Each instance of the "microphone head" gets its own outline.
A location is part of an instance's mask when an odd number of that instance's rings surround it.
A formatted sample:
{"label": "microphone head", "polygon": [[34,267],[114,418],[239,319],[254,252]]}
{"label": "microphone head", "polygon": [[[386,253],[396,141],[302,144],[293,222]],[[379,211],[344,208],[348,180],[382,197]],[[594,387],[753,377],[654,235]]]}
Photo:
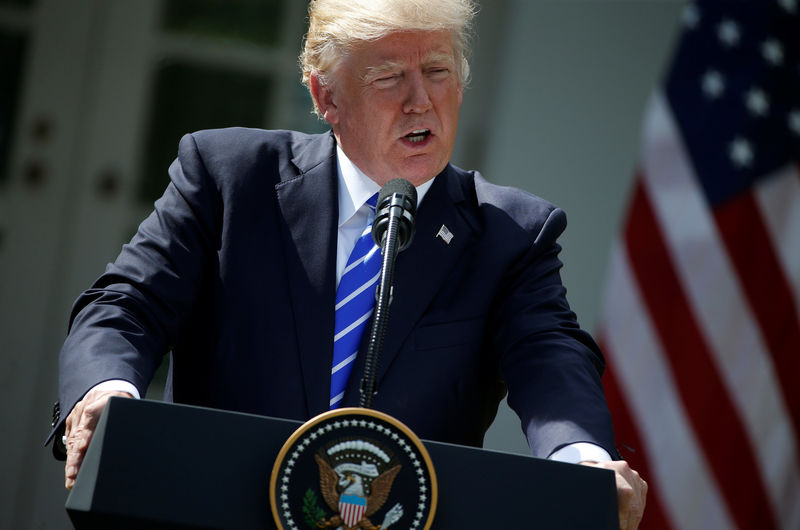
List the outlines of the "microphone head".
{"label": "microphone head", "polygon": [[417,194],[416,189],[408,180],[400,178],[396,178],[387,182],[381,189],[378,196],[377,203],[378,209],[381,209],[384,202],[388,197],[394,194],[399,194],[408,197],[410,200],[411,208],[415,213],[417,201]]}
{"label": "microphone head", "polygon": [[385,237],[391,216],[396,216],[398,220],[398,226],[397,239],[398,251],[404,250],[410,244],[414,234],[414,220],[416,212],[417,200],[416,188],[407,180],[400,178],[396,178],[387,182],[379,192],[376,209],[376,216],[373,223],[372,236],[376,243],[383,249],[385,242]]}

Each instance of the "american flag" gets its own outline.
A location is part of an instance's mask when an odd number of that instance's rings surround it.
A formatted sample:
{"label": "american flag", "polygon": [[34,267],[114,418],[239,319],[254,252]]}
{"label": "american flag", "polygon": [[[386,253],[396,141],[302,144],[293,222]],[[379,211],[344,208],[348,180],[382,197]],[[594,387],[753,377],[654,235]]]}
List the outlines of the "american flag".
{"label": "american flag", "polygon": [[690,3],[682,14],[681,34],[666,75],[648,105],[644,122],[642,150],[632,196],[621,235],[612,250],[598,336],[607,355],[606,392],[614,416],[619,451],[651,484],[643,529],[800,529],[800,163],[800,3],[796,0],[713,1]]}

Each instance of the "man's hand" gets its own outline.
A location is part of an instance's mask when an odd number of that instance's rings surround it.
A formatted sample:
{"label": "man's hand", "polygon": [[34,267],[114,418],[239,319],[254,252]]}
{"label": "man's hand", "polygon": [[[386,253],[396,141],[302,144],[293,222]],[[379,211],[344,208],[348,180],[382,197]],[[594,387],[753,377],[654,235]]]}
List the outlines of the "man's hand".
{"label": "man's hand", "polygon": [[126,392],[102,390],[91,390],[75,406],[67,418],[65,424],[65,430],[67,457],[65,468],[65,489],[72,489],[79,469],[101,414],[109,398],[113,396],[127,397],[132,398],[133,396]]}
{"label": "man's hand", "polygon": [[610,461],[608,462],[581,462],[581,464],[609,469],[615,472],[618,501],[618,509],[620,526],[620,530],[636,530],[642,518],[645,507],[648,485],[640,476],[638,472],[634,470],[624,461]]}

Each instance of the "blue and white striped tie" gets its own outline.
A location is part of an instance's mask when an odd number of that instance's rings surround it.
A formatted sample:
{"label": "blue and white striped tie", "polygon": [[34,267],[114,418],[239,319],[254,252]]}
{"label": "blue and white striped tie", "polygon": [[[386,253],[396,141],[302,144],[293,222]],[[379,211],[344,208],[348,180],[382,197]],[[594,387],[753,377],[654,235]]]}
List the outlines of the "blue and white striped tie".
{"label": "blue and white striped tie", "polygon": [[342,401],[347,383],[355,361],[364,331],[373,312],[375,301],[375,291],[380,274],[381,254],[379,247],[374,243],[371,233],[377,199],[377,193],[366,202],[373,211],[370,221],[353,248],[343,273],[337,290],[335,310],[335,329],[333,355],[333,364],[331,374],[330,409],[338,408]]}

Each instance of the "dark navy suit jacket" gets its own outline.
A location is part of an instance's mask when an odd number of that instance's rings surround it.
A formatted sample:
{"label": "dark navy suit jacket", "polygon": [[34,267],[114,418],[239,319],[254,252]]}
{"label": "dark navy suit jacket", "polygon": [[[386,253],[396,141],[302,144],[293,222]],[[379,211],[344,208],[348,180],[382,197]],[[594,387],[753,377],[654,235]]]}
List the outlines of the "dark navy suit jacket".
{"label": "dark navy suit jacket", "polygon": [[[331,133],[318,135],[236,128],[197,132],[182,138],[166,192],[117,259],[74,306],[69,334],[60,356],[60,403],[67,412],[94,385],[108,379],[126,379],[144,391],[165,352],[173,352],[167,395],[176,402],[303,420],[328,409],[334,318],[335,272],[338,212],[335,141]],[[583,441],[596,443],[615,455],[612,428],[600,381],[604,360],[593,340],[580,329],[566,302],[556,240],[567,224],[563,211],[523,191],[489,184],[478,174],[448,165],[435,181],[418,210],[415,242],[397,258],[391,316],[380,363],[375,408],[397,417],[425,439],[479,446],[507,388],[535,456],[545,457],[564,444]],[[360,355],[342,405],[356,406],[364,357]],[[444,224],[454,236],[449,244],[436,235]]]}

